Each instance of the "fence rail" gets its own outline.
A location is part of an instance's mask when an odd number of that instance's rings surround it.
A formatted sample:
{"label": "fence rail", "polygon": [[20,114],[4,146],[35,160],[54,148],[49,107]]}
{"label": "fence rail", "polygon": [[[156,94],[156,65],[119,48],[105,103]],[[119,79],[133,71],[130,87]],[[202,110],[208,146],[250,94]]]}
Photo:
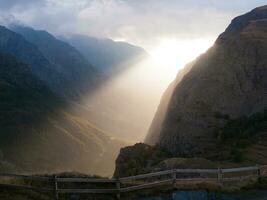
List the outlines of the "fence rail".
{"label": "fence rail", "polygon": [[[47,177],[27,175],[7,174],[0,173],[0,184],[0,188],[14,189],[33,190],[44,192],[53,192],[55,199],[59,199],[59,194],[68,194],[72,193],[79,194],[117,194],[117,197],[120,198],[120,193],[122,193],[166,185],[171,185],[176,186],[180,183],[189,183],[193,184],[193,182],[213,182],[219,184],[230,181],[235,181],[239,182],[244,180],[248,180],[252,178],[257,178],[265,176],[267,177],[267,165],[261,166],[256,164],[256,166],[222,169],[178,169],[168,170],[144,174],[115,179],[99,178],[77,177],[73,178],[69,177],[60,177],[54,176]],[[46,182],[50,187],[35,186],[29,185],[19,185],[1,182],[1,181],[9,179],[21,179],[27,181],[33,181]],[[95,186],[92,188],[66,188],[64,184],[76,184],[74,183],[87,184],[87,187]],[[101,183],[101,187],[105,186],[109,188],[94,188]]]}
{"label": "fence rail", "polygon": [[83,183],[81,182],[92,183],[116,183],[117,181],[117,179],[99,179],[83,178],[60,178],[58,177],[56,178],[57,182],[74,182],[72,183],[78,182]]}

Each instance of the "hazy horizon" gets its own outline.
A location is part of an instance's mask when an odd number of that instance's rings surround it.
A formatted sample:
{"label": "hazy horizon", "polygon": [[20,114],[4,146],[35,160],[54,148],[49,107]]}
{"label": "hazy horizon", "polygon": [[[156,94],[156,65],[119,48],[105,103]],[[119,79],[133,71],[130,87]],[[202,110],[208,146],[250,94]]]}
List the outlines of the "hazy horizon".
{"label": "hazy horizon", "polygon": [[160,70],[169,83],[174,79],[179,69],[192,60],[211,46],[219,34],[222,33],[233,18],[265,3],[265,0],[247,1],[240,0],[234,1],[227,0],[223,1],[208,0],[200,1],[170,0],[166,1],[154,0],[141,1],[123,0],[16,0],[8,1],[0,0],[0,7],[1,12],[0,21],[3,24],[16,22],[37,29],[46,30],[56,35],[82,34],[99,38],[108,38],[118,41],[124,41],[144,48],[154,59],[158,63],[163,66]]}

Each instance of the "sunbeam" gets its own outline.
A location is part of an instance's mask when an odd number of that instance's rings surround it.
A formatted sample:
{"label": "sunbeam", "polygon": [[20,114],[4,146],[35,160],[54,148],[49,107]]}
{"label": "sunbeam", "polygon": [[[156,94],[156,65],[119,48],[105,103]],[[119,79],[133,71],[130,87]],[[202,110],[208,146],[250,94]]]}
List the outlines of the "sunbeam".
{"label": "sunbeam", "polygon": [[149,51],[150,56],[127,63],[124,64],[128,66],[118,67],[126,70],[116,75],[103,86],[84,100],[90,112],[89,116],[90,120],[114,137],[120,138],[132,143],[143,141],[161,98],[161,96],[166,88],[174,79],[178,71],[183,68],[184,65],[192,60],[197,56],[202,53],[212,44],[213,40],[211,39],[204,39],[186,40],[182,41],[174,39],[162,39],[161,42]]}

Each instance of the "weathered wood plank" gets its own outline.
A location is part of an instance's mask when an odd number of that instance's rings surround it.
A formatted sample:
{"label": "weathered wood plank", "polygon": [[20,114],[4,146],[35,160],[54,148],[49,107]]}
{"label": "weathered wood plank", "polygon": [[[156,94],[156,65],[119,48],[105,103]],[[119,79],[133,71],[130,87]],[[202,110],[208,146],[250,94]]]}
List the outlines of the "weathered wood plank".
{"label": "weathered wood plank", "polygon": [[58,176],[54,175],[54,192],[55,200],[58,200],[59,199],[58,192],[58,184],[57,177]]}
{"label": "weathered wood plank", "polygon": [[120,192],[126,192],[138,190],[143,189],[159,186],[170,184],[172,185],[173,181],[173,179],[169,179],[167,180],[154,182],[150,183],[146,183],[141,185],[126,187],[127,188],[122,188],[121,187]]}
{"label": "weathered wood plank", "polygon": [[84,178],[57,178],[57,181],[60,182],[80,182],[95,183],[116,183],[116,179],[100,179]]}
{"label": "weathered wood plank", "polygon": [[46,177],[31,175],[24,175],[10,174],[6,174],[0,173],[0,178],[2,177],[17,178],[29,180],[36,180],[45,181],[49,181],[53,180],[53,177]]}
{"label": "weathered wood plank", "polygon": [[254,175],[247,175],[249,176],[245,176],[233,177],[228,177],[223,179],[223,181],[239,181],[246,180],[254,178],[256,179],[258,177]]}
{"label": "weathered wood plank", "polygon": [[105,194],[116,193],[119,191],[116,189],[58,189],[58,193],[73,194],[78,194],[82,193],[87,194]]}
{"label": "weathered wood plank", "polygon": [[30,190],[43,191],[45,192],[52,191],[55,189],[51,188],[47,188],[41,187],[43,188],[38,187],[28,186],[19,185],[7,184],[0,184],[0,188],[5,189],[15,189]]}
{"label": "weathered wood plank", "polygon": [[121,182],[130,181],[138,179],[147,178],[152,177],[165,175],[172,174],[173,172],[173,170],[168,170],[164,171],[156,172],[151,173],[138,175],[134,176],[119,178],[119,179]]}
{"label": "weathered wood plank", "polygon": [[218,169],[176,169],[174,170],[178,173],[201,173],[212,174],[216,174],[218,173]]}
{"label": "weathered wood plank", "polygon": [[217,182],[217,178],[178,178],[177,180],[176,178],[176,183],[180,182],[184,182],[193,181],[191,182],[195,181],[202,182],[200,181],[205,182],[212,182],[210,181],[215,182]]}
{"label": "weathered wood plank", "polygon": [[248,167],[236,168],[222,169],[222,173],[226,173],[239,172],[250,171],[254,171],[258,170],[258,167],[256,166],[251,166],[253,167]]}

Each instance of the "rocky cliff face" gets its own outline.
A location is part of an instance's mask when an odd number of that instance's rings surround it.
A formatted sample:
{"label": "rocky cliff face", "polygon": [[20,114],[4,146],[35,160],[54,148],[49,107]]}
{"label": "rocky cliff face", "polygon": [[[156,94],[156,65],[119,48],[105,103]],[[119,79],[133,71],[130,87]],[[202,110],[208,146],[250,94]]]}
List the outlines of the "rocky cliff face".
{"label": "rocky cliff face", "polygon": [[156,146],[152,147],[144,144],[140,144],[121,149],[116,164],[115,176],[127,176],[145,172],[176,168],[202,168],[231,167],[250,163],[267,164],[267,62],[267,5],[253,10],[246,14],[234,19],[224,33],[221,34],[213,46],[204,54],[199,57],[178,74],[176,79],[169,87],[163,96],[151,126],[145,142]]}
{"label": "rocky cliff face", "polygon": [[158,166],[154,166],[163,159],[164,159],[170,156],[171,155],[167,152],[161,149],[156,147],[141,143],[139,143],[135,144],[135,145],[122,148],[119,155],[116,160],[116,166],[114,174],[114,177],[123,177],[146,173],[157,170]]}
{"label": "rocky cliff face", "polygon": [[154,145],[157,143],[160,134],[163,121],[166,115],[166,112],[168,108],[168,106],[174,90],[183,78],[191,69],[195,62],[196,61],[192,61],[192,62],[188,64],[181,70],[179,72],[177,75],[176,79],[172,82],[164,93],[161,99],[160,104],[157,110],[154,118],[150,127],[148,131],[148,133],[145,139],[145,141],[147,144]]}
{"label": "rocky cliff face", "polygon": [[[183,156],[193,156],[200,155],[211,156],[217,144],[217,132],[230,120],[250,115],[254,113],[261,112],[267,105],[267,18],[267,6],[263,7],[257,8],[246,14],[238,17],[234,19],[224,33],[221,34],[213,46],[204,54],[199,57],[193,65],[192,68],[174,88],[168,106],[166,114],[163,121],[160,133],[152,129],[147,142],[155,143],[176,155]],[[153,142],[153,137],[159,138]]]}

